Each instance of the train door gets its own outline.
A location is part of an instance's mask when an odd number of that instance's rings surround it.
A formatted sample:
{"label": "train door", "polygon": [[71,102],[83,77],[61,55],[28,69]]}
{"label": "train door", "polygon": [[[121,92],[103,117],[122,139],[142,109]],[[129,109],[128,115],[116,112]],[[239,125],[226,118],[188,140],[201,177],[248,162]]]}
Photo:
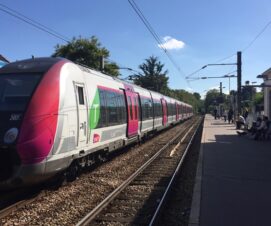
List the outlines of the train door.
{"label": "train door", "polygon": [[175,102],[176,114],[176,121],[180,120],[179,119],[179,104]]}
{"label": "train door", "polygon": [[183,111],[184,113],[183,105],[182,103],[180,108],[181,110],[181,118],[183,121],[184,116]]}
{"label": "train door", "polygon": [[75,88],[77,107],[77,139],[77,146],[79,147],[83,146],[88,142],[87,135],[87,117],[88,113],[87,104],[86,98],[84,85],[80,83],[75,83]]}
{"label": "train door", "polygon": [[167,104],[165,99],[161,99],[163,114],[163,125],[165,126],[167,123]]}
{"label": "train door", "polygon": [[125,92],[127,103],[127,110],[128,114],[127,127],[127,135],[129,138],[137,135],[138,133],[138,121],[139,117],[138,106],[138,95],[135,93],[131,91],[127,90],[125,90]]}
{"label": "train door", "polygon": [[155,102],[153,98],[151,91],[150,93],[152,105],[152,115],[153,115],[152,119],[153,121],[152,126],[153,128],[152,129],[156,128],[155,127],[155,117],[156,119],[155,114],[156,114],[155,111],[156,107],[155,106]]}
{"label": "train door", "polygon": [[138,122],[139,130],[141,133],[142,127],[142,110],[141,105],[142,107],[141,103],[139,93],[136,93],[136,99],[137,97],[136,101],[137,99],[138,111]]}

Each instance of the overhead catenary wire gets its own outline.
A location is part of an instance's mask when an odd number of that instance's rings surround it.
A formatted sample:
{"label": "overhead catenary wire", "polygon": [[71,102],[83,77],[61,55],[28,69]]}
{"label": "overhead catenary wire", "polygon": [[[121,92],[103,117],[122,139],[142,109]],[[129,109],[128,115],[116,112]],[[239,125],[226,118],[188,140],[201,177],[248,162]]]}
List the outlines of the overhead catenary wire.
{"label": "overhead catenary wire", "polygon": [[36,28],[53,36],[67,43],[70,43],[71,40],[63,35],[55,31],[47,26],[43,25],[40,23],[22,14],[15,10],[14,10],[7,6],[1,3],[0,4],[0,10],[5,13],[18,19]]}
{"label": "overhead catenary wire", "polygon": [[[52,35],[57,38],[58,38],[67,43],[69,43],[71,42],[70,38],[67,37],[50,28],[49,27],[42,24],[41,23],[34,20],[11,8],[1,3],[0,4],[0,10],[30,25],[35,27],[36,28]],[[116,63],[112,60],[106,59],[110,62],[112,63]],[[133,69],[131,70],[136,72],[138,72]],[[86,64],[81,66],[85,66],[86,68]]]}
{"label": "overhead catenary wire", "polygon": [[[251,47],[254,43],[265,31],[270,25],[271,23],[271,19],[260,31],[245,48],[244,48],[240,51],[243,53]],[[234,53],[230,55],[215,62],[216,63],[221,62],[233,57],[234,56],[236,56],[236,53]]]}
{"label": "overhead catenary wire", "polygon": [[[205,64],[204,66],[187,75],[185,78],[187,79],[191,79],[191,76],[194,75],[207,67],[206,66]],[[236,53],[233,54],[227,57],[221,59],[214,62],[214,64],[219,63],[228,59],[233,58],[231,57],[236,56]]]}
{"label": "overhead catenary wire", "polygon": [[[252,40],[246,47],[241,50],[242,53],[243,51],[243,53],[249,49],[255,42],[265,31],[271,24],[271,20],[267,22],[267,23],[260,31]],[[234,53],[226,57],[216,61],[214,62],[217,63],[222,62],[233,57],[234,56],[236,56],[236,53]],[[190,77],[203,69],[204,69],[203,67],[198,69],[186,76],[186,79],[190,79]]]}
{"label": "overhead catenary wire", "polygon": [[270,25],[271,23],[271,19],[261,30],[255,37],[242,51],[243,52],[244,52],[251,47],[254,43],[265,31]]}
{"label": "overhead catenary wire", "polygon": [[[44,25],[37,21],[28,17],[17,11],[1,3],[0,4],[0,11],[1,11],[26,23],[36,28],[61,40],[67,43],[70,43],[72,40],[49,27]],[[113,60],[106,59],[110,62],[115,63]],[[130,71],[133,71],[139,73],[139,72],[133,69]],[[126,68],[128,68],[127,66]]]}
{"label": "overhead catenary wire", "polygon": [[134,1],[135,0],[128,0],[129,3],[141,20],[153,37],[156,41],[158,45],[164,52],[167,56],[176,69],[184,76],[185,74],[178,65],[175,61],[172,56],[165,47],[162,41],[157,34],[149,22],[146,18],[143,13],[138,6]]}
{"label": "overhead catenary wire", "polygon": [[[67,43],[70,43],[72,40],[49,27],[42,24],[41,23],[34,20],[13,9],[1,3],[0,4],[0,10],[11,16],[16,18],[36,28],[61,40]],[[113,61],[108,59],[108,61],[116,63]],[[85,66],[84,64],[83,66]],[[133,71],[135,71],[134,69]]]}

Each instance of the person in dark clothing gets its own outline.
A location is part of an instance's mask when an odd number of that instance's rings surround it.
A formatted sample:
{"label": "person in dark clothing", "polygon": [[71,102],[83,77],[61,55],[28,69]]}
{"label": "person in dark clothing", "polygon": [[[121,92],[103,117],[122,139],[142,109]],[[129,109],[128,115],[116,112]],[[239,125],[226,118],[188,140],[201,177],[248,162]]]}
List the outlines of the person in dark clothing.
{"label": "person in dark clothing", "polygon": [[223,114],[224,120],[225,123],[227,120],[227,112],[225,110]]}
{"label": "person in dark clothing", "polygon": [[233,111],[231,108],[228,112],[228,122],[229,124],[232,123],[233,119]]}
{"label": "person in dark clothing", "polygon": [[217,118],[217,109],[215,107],[214,112],[214,116],[216,120]]}

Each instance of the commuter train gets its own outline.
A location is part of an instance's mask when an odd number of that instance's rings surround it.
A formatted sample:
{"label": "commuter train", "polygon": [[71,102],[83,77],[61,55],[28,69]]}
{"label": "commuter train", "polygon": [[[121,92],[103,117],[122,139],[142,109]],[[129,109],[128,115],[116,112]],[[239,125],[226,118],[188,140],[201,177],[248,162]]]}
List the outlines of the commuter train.
{"label": "commuter train", "polygon": [[37,58],[10,63],[0,69],[0,189],[4,189],[25,186],[38,183],[59,174],[64,172],[68,180],[73,180],[78,170],[94,163],[97,158],[103,159],[105,155],[132,142],[136,142],[154,132],[186,119],[193,115],[192,107],[185,103],[163,95],[106,75],[100,72],[81,66],[62,58]]}

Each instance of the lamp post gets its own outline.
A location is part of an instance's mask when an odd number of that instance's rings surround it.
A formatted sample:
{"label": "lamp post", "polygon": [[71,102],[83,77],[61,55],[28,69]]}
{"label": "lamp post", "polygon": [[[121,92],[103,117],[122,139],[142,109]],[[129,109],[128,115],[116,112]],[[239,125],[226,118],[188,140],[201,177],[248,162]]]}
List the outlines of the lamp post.
{"label": "lamp post", "polygon": [[237,67],[237,112],[240,113],[241,113],[241,84],[242,70],[241,65],[242,67],[242,62],[241,57],[242,59],[242,55],[241,51],[238,51],[237,54],[237,61],[236,63],[232,63],[216,64],[209,64],[205,65],[200,69],[203,69],[209,66],[219,66],[236,65]]}
{"label": "lamp post", "polygon": [[230,93],[230,80],[231,78],[235,78],[238,76],[232,75],[225,75],[223,76],[209,76],[211,77],[206,76],[202,77],[198,77],[198,79],[206,79],[221,78],[229,78],[229,95]]}
{"label": "lamp post", "polygon": [[204,65],[201,69],[204,69],[209,66],[226,66],[233,65],[237,65],[237,63],[223,63],[225,64],[221,63],[223,64],[208,64]]}
{"label": "lamp post", "polygon": [[220,88],[219,86],[220,91],[220,95],[222,95],[222,89],[226,87],[224,86],[222,86],[222,82],[220,82]]}
{"label": "lamp post", "polygon": [[117,67],[117,69],[125,69],[131,71],[132,71],[134,70],[128,67]]}
{"label": "lamp post", "polygon": [[238,77],[234,75],[226,75],[223,77],[229,78],[229,95],[230,93],[230,79],[234,77]]}
{"label": "lamp post", "polygon": [[237,110],[240,115],[241,113],[241,76],[242,72],[241,67],[242,64],[241,57],[242,56],[240,51],[238,52],[237,53]]}
{"label": "lamp post", "polygon": [[[127,70],[135,73],[140,74],[140,72],[129,67],[117,67],[116,69],[120,70],[121,69]],[[123,80],[128,80],[132,81],[133,80],[133,76],[131,75],[126,76],[128,77],[123,78]]]}

